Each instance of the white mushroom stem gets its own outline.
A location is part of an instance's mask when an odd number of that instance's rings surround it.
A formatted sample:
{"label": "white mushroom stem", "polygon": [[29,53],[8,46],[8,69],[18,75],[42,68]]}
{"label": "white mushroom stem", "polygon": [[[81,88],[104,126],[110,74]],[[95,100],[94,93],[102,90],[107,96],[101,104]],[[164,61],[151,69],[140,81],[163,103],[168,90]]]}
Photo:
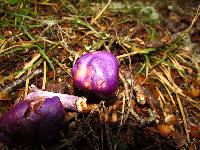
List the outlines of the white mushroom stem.
{"label": "white mushroom stem", "polygon": [[65,109],[67,109],[79,112],[87,112],[91,109],[90,108],[87,104],[87,99],[84,97],[80,97],[72,95],[57,93],[47,91],[43,91],[37,88],[36,86],[32,85],[31,86],[31,92],[23,99],[33,102],[37,102],[43,100],[47,98],[51,98],[56,96],[60,98],[60,100],[63,105]]}

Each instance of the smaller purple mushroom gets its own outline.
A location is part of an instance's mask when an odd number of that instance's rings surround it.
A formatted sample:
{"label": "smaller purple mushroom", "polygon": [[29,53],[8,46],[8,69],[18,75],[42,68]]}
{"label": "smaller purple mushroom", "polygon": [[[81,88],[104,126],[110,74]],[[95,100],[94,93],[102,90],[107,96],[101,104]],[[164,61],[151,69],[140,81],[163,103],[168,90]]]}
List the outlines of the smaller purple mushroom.
{"label": "smaller purple mushroom", "polygon": [[3,115],[0,119],[0,143],[6,143],[13,144],[35,142],[41,143],[42,142],[47,142],[56,138],[59,134],[59,132],[64,122],[64,117],[65,113],[64,108],[61,102],[60,101],[59,97],[53,97],[51,98],[46,98],[42,101],[38,100],[37,102],[33,102],[26,100],[24,100],[18,103],[11,109]]}
{"label": "smaller purple mushroom", "polygon": [[118,87],[119,71],[119,64],[115,56],[112,54],[108,52],[102,51],[96,51],[98,52],[94,52],[88,53],[80,57],[75,64],[72,69],[72,75],[74,83],[75,86],[84,91],[90,92],[102,97],[106,98],[112,96],[116,92]]}
{"label": "smaller purple mushroom", "polygon": [[32,85],[32,91],[21,101],[16,104],[7,112],[2,115],[0,119],[0,143],[12,144],[27,143],[42,143],[52,141],[58,137],[60,131],[63,126],[64,122],[65,114],[65,109],[74,111],[79,112],[86,113],[92,109],[97,106],[94,104],[87,105],[87,99],[83,97],[80,97],[72,95],[43,91]]}

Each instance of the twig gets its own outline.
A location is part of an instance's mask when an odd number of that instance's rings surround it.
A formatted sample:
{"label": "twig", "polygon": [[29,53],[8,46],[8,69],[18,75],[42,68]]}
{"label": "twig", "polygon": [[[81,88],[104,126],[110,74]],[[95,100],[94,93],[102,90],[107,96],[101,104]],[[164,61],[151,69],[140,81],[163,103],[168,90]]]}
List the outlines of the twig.
{"label": "twig", "polygon": [[11,92],[19,86],[26,82],[27,79],[31,79],[41,74],[42,72],[42,70],[40,69],[35,70],[34,72],[24,76],[22,78],[18,79],[10,84],[1,89],[0,90],[1,91],[0,94],[0,100],[5,98],[3,97],[5,96]]}

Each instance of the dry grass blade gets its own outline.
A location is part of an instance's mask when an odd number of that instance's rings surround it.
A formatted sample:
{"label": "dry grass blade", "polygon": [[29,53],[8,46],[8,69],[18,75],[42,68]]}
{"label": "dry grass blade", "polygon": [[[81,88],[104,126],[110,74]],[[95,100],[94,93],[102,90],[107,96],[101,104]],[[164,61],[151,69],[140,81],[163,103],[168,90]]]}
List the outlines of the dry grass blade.
{"label": "dry grass blade", "polygon": [[59,25],[57,25],[58,29],[58,33],[57,34],[60,42],[59,42],[65,49],[69,51],[68,40],[66,38],[70,37],[69,36],[67,32],[62,29]]}
{"label": "dry grass blade", "polygon": [[192,22],[188,28],[187,28],[183,34],[184,37],[185,35],[185,34],[189,32],[196,21],[200,15],[200,6],[199,4],[198,9],[194,18],[192,21]]}
{"label": "dry grass blade", "polygon": [[[198,63],[194,60],[196,59],[194,59],[189,56],[185,54],[177,54],[176,56],[180,59],[181,59],[183,63],[187,64],[187,66],[191,67],[189,68],[193,68],[196,69],[199,73],[200,71],[200,69]],[[187,62],[189,61],[185,59],[189,59],[191,62],[192,63]]]}
{"label": "dry grass blade", "polygon": [[196,115],[196,117],[200,119],[200,114],[194,111],[191,111],[192,113]]}
{"label": "dry grass blade", "polygon": [[[27,77],[26,81],[24,93],[25,93],[24,95],[25,97],[28,93],[29,81],[31,80],[28,78]],[[29,76],[31,72],[31,68],[30,70],[29,68],[27,76],[28,74]]]}
{"label": "dry grass blade", "polygon": [[59,64],[59,67],[63,69],[66,73],[68,75],[71,77],[72,77],[71,72],[71,68],[67,67],[66,64],[61,64],[57,59],[53,58],[51,59],[57,63],[58,66]]}
{"label": "dry grass blade", "polygon": [[156,50],[153,48],[142,49],[136,48],[132,48],[133,50],[133,52],[128,53],[117,56],[117,59],[122,59],[123,58],[132,56],[136,54],[148,54],[148,53]]}
{"label": "dry grass blade", "polygon": [[22,70],[18,75],[17,74],[15,78],[18,78],[22,76],[26,71],[29,67],[30,67],[40,58],[41,54],[36,54],[32,59],[32,60],[25,64],[23,68],[23,72]]}
{"label": "dry grass blade", "polygon": [[95,23],[97,19],[101,16],[106,9],[108,7],[112,0],[109,0],[107,4],[105,6],[98,14],[93,20],[92,18],[91,24]]}
{"label": "dry grass blade", "polygon": [[175,101],[168,87],[163,83],[161,79],[160,80],[163,84],[163,85],[165,88],[170,98],[170,100],[171,100],[173,105],[176,106]]}
{"label": "dry grass blade", "polygon": [[2,40],[0,44],[1,48],[0,46],[0,54],[1,54],[14,48],[19,47],[22,45],[14,45],[7,48],[4,47],[6,47],[8,43],[14,41],[12,40],[19,37],[24,34],[22,33],[19,34],[14,36],[13,36],[10,38],[6,40]]}
{"label": "dry grass blade", "polygon": [[158,72],[154,70],[154,74],[160,79],[161,82],[162,80],[162,83],[167,85],[169,88],[170,89],[175,93],[177,93],[183,97],[187,98],[189,102],[198,104],[199,102],[193,100],[184,94],[183,95],[183,90],[178,87],[174,82],[169,73],[165,68],[164,70],[165,74],[167,77],[167,78],[163,76],[161,72]]}
{"label": "dry grass blade", "polygon": [[154,72],[156,76],[157,76],[159,81],[163,84],[168,93],[169,96],[170,94],[170,98],[173,104],[176,105],[175,102],[174,98],[173,97],[170,93],[170,91],[174,91],[172,92],[175,93],[176,97],[176,100],[178,104],[179,108],[179,110],[180,110],[184,125],[186,135],[188,143],[189,141],[190,143],[189,133],[188,131],[186,118],[185,113],[183,109],[182,102],[181,104],[180,96],[182,96],[182,97],[187,99],[190,103],[195,103],[195,104],[199,103],[195,101],[183,94],[183,93],[182,89],[179,88],[174,82],[174,81],[171,76],[169,69],[162,67],[161,69],[163,70],[164,74],[164,76],[161,72],[157,72],[155,69]]}
{"label": "dry grass blade", "polygon": [[183,109],[183,108],[180,98],[178,94],[176,94],[176,96],[178,104],[182,117],[184,125],[186,135],[188,143],[189,141],[190,143],[189,130],[188,132],[187,122],[184,110]]}
{"label": "dry grass blade", "polygon": [[4,49],[0,49],[0,54],[1,54],[14,48],[20,47],[22,45],[14,45],[12,46]]}
{"label": "dry grass blade", "polygon": [[177,86],[171,76],[170,73],[169,69],[170,69],[169,67],[168,71],[166,68],[162,68],[162,69],[167,77],[168,80],[164,80],[167,81],[169,81],[171,84],[173,88],[172,88],[174,93],[177,93],[183,97],[187,98],[189,102],[192,102],[198,104],[196,103],[200,103],[198,102],[193,100],[184,94],[182,89]]}
{"label": "dry grass blade", "polygon": [[47,76],[47,68],[46,61],[44,61],[43,66],[43,76],[42,89],[44,90],[46,86]]}
{"label": "dry grass blade", "polygon": [[185,71],[184,70],[185,67],[184,66],[179,64],[179,63],[175,58],[171,56],[170,58],[169,56],[169,58],[175,67],[179,74],[183,77],[185,76],[181,73]]}
{"label": "dry grass blade", "polygon": [[6,40],[2,39],[0,39],[0,48],[1,46],[0,51],[2,48],[3,43],[4,44]]}
{"label": "dry grass blade", "polygon": [[130,99],[129,94],[129,89],[128,91],[129,88],[128,83],[125,78],[122,74],[121,72],[119,75],[120,79],[124,86],[125,91],[123,92],[125,92],[125,96],[123,96],[123,101],[121,115],[122,113],[121,117],[120,126],[122,126],[125,122],[127,117],[125,116],[129,114],[125,114],[126,101]]}
{"label": "dry grass blade", "polygon": [[[160,105],[163,111],[164,107],[164,104],[166,104],[166,101],[163,95],[160,91],[161,90],[157,89],[159,93],[160,96],[159,96],[158,100],[160,101]],[[164,111],[163,113],[165,114]]]}

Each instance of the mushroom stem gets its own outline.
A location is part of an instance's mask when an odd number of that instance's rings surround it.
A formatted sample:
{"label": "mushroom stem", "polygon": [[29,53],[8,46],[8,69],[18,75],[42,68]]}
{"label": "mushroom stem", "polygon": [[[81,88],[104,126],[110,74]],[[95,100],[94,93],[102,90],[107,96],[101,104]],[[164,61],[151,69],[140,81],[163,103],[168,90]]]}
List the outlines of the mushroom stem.
{"label": "mushroom stem", "polygon": [[31,88],[32,92],[27,95],[24,99],[29,101],[34,102],[40,101],[46,98],[51,98],[56,96],[59,97],[60,100],[65,109],[68,109],[74,111],[85,113],[89,111],[96,106],[94,105],[88,105],[87,103],[87,99],[84,97],[80,97],[72,95],[57,93],[47,91],[43,91],[39,89],[34,85],[31,85]]}

